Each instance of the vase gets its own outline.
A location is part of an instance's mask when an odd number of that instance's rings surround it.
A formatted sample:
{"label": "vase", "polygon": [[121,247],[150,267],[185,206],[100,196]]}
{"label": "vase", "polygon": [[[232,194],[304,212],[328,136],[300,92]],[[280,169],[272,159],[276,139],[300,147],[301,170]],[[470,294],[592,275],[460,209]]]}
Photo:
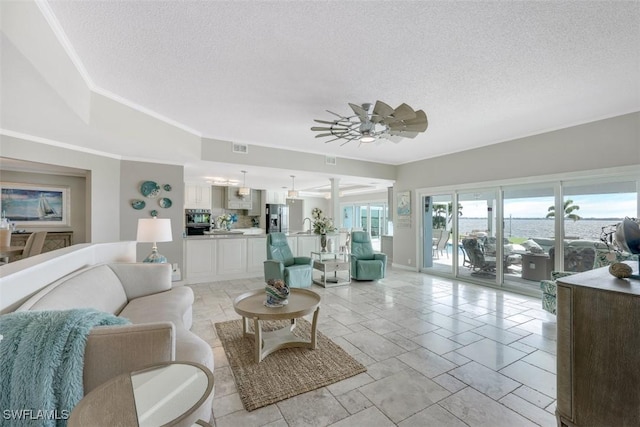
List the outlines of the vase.
{"label": "vase", "polygon": [[321,244],[321,252],[327,252],[327,235],[323,233],[321,236],[320,242]]}

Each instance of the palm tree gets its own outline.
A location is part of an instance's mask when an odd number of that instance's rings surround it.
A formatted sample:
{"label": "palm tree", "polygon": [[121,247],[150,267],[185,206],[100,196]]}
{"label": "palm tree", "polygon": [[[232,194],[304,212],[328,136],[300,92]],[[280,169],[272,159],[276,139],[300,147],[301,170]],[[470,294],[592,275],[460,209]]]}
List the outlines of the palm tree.
{"label": "palm tree", "polygon": [[[573,212],[581,208],[577,205],[573,205],[573,200],[567,199],[564,203],[563,207],[564,211],[564,215],[565,219],[570,219],[574,221],[574,222],[583,218]],[[548,213],[545,218],[551,218],[555,217],[555,206],[550,206],[548,209]]]}

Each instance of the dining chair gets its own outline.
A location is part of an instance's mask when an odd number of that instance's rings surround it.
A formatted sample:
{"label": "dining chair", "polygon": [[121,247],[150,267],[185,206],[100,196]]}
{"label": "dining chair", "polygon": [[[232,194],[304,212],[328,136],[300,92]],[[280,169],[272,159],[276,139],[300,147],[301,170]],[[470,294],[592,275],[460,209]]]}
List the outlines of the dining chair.
{"label": "dining chair", "polygon": [[26,241],[25,246],[21,255],[22,259],[37,255],[41,253],[43,248],[47,233],[46,231],[40,231],[38,232],[33,232]]}

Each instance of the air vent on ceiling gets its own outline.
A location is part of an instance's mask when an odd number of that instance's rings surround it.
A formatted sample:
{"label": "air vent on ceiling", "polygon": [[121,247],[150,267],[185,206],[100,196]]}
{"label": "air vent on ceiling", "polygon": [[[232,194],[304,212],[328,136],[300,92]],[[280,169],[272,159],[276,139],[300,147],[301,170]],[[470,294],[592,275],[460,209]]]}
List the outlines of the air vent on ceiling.
{"label": "air vent on ceiling", "polygon": [[246,144],[233,143],[233,147],[232,150],[234,153],[247,154],[248,152],[248,145]]}
{"label": "air vent on ceiling", "polygon": [[334,156],[325,156],[325,163],[326,165],[330,165],[334,166],[337,164],[336,157]]}

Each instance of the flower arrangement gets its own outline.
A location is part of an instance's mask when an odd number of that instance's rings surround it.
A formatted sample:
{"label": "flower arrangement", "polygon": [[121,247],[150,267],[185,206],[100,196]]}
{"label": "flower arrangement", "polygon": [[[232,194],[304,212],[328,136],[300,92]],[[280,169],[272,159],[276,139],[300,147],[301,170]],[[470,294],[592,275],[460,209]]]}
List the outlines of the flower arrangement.
{"label": "flower arrangement", "polygon": [[314,208],[312,211],[312,216],[313,220],[312,224],[313,228],[315,234],[325,234],[333,232],[338,229],[334,226],[333,219],[327,217],[323,215],[322,210],[318,208]]}
{"label": "flower arrangement", "polygon": [[216,219],[216,223],[220,229],[230,229],[232,224],[237,221],[237,215],[235,214],[225,214],[218,216]]}

